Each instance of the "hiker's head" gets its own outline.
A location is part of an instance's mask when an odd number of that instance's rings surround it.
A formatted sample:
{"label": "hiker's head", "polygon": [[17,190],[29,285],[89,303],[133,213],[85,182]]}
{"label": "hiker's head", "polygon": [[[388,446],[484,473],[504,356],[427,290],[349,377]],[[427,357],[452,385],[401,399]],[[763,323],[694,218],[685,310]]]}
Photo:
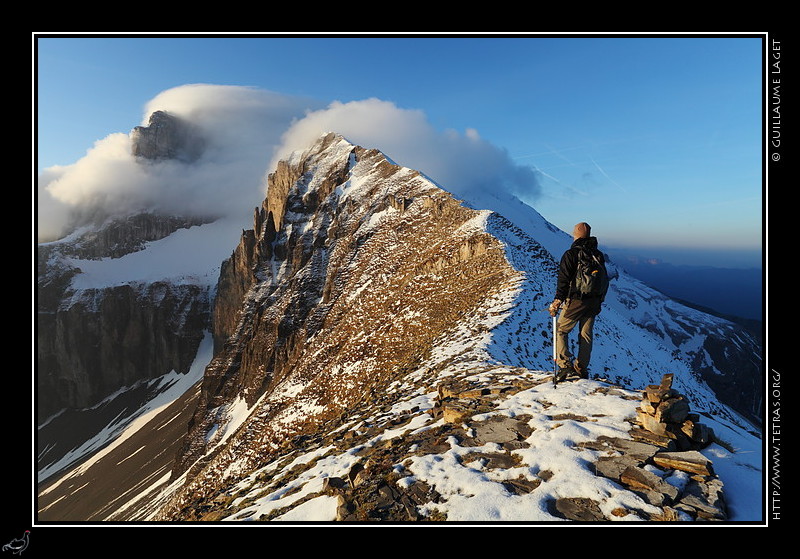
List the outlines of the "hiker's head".
{"label": "hiker's head", "polygon": [[585,222],[581,222],[576,224],[573,230],[573,239],[588,238],[591,234],[591,228],[589,224]]}

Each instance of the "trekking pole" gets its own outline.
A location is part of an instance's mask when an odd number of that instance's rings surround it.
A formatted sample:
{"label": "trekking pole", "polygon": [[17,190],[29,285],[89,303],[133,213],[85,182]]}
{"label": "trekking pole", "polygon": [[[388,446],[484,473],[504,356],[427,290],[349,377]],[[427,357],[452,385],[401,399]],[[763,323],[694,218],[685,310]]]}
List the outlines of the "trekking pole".
{"label": "trekking pole", "polygon": [[557,319],[554,314],[552,317],[553,341],[553,367],[554,371],[553,380],[554,388],[557,384],[557,361],[556,338],[556,325]]}

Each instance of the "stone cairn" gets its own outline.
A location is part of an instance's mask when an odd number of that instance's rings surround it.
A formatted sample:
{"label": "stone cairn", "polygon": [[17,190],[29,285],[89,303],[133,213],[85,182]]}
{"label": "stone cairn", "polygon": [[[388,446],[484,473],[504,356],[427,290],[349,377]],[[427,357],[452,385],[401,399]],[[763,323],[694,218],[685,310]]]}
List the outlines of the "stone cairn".
{"label": "stone cairn", "polygon": [[639,426],[631,429],[630,434],[636,447],[625,454],[626,459],[633,459],[634,463],[623,461],[616,464],[617,468],[603,468],[602,461],[598,463],[598,472],[615,478],[631,489],[638,492],[651,504],[661,507],[665,514],[652,518],[656,520],[727,520],[727,509],[723,494],[723,485],[713,470],[712,462],[699,451],[715,441],[713,430],[700,422],[699,415],[690,411],[688,400],[673,388],[673,374],[665,374],[660,385],[650,385],[645,388],[636,419]]}
{"label": "stone cairn", "polygon": [[636,439],[651,443],[671,451],[698,450],[704,448],[713,441],[714,434],[711,428],[700,422],[698,413],[690,413],[689,401],[673,388],[673,374],[665,374],[660,385],[650,385],[645,388],[642,401],[637,411],[637,419],[643,428],[632,431],[632,436]]}

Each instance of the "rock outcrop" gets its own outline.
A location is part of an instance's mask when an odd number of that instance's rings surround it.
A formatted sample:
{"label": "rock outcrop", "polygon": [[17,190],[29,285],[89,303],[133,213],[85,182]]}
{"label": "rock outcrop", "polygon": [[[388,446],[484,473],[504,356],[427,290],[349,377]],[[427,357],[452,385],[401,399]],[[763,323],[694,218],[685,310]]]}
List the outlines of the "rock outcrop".
{"label": "rock outcrop", "polygon": [[705,448],[714,438],[713,430],[701,422],[699,414],[691,413],[688,399],[673,388],[673,374],[665,374],[660,385],[650,385],[645,388],[643,400],[637,412],[637,419],[644,429],[635,434],[638,438],[669,450],[693,450]]}
{"label": "rock outcrop", "polygon": [[[673,374],[665,374],[660,385],[651,385],[645,388],[641,404],[637,409],[635,425],[630,432],[631,440],[616,438],[599,440],[591,447],[608,452],[608,456],[602,456],[596,463],[597,472],[618,482],[639,494],[651,504],[661,508],[662,512],[651,516],[653,520],[664,521],[695,520],[727,520],[727,511],[722,482],[716,475],[711,461],[699,451],[715,441],[713,430],[701,423],[698,415],[691,413],[688,400],[673,388]],[[563,509],[569,518],[584,519],[590,512],[585,503],[570,503]]]}
{"label": "rock outcrop", "polygon": [[[666,374],[660,385],[647,387],[628,437],[599,437],[593,441],[579,444],[580,448],[594,450],[601,454],[593,464],[596,473],[615,481],[639,495],[660,511],[636,511],[642,519],[660,521],[726,520],[727,512],[722,481],[716,476],[711,461],[698,451],[714,442],[713,430],[701,423],[697,414],[689,413],[689,402],[672,388],[673,374]],[[527,416],[507,417],[497,416],[488,421],[475,421],[473,417],[492,411],[500,400],[536,384],[521,376],[506,384],[449,382],[439,386],[439,402],[430,412],[435,417],[441,417],[446,424],[471,428],[476,446],[489,442],[499,443],[506,452],[526,446],[525,440],[531,433]],[[556,499],[553,504],[556,515],[575,521],[605,521],[612,520],[594,500],[583,497]],[[570,414],[553,416],[553,420],[592,421],[588,417]],[[614,517],[626,517],[631,511],[618,509],[611,512]],[[625,395],[619,388],[610,386],[598,389]],[[505,457],[506,468],[516,463],[510,454]]]}
{"label": "rock outcrop", "polygon": [[194,161],[202,155],[205,145],[205,140],[195,126],[173,114],[163,111],[155,111],[150,116],[148,126],[137,126],[130,133],[132,155],[147,160],[161,160],[168,159],[189,162]]}

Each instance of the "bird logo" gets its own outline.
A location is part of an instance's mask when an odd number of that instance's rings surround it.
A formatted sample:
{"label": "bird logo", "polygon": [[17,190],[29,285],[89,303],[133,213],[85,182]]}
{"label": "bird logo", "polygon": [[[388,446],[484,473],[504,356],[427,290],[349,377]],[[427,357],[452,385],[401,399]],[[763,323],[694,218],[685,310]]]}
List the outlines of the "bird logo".
{"label": "bird logo", "polygon": [[30,531],[26,530],[21,538],[16,538],[11,541],[3,546],[3,551],[10,551],[14,554],[20,555],[28,546],[29,540]]}

